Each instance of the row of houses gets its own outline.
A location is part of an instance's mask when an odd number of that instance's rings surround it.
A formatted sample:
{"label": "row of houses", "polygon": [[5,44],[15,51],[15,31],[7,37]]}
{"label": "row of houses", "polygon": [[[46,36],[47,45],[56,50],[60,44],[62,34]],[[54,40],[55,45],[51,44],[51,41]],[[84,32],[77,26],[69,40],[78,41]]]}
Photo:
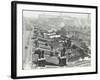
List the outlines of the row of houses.
{"label": "row of houses", "polygon": [[[33,35],[32,39],[34,43],[33,47],[31,48],[33,48],[32,51],[33,55],[38,53],[34,52],[37,50],[41,50],[40,53],[40,54],[44,54],[40,57],[43,58],[38,60],[42,61],[40,60],[46,60],[48,62],[54,63],[56,59],[59,63],[60,62],[60,64],[67,65],[65,64],[66,62],[66,58],[65,54],[66,56],[65,52],[60,52],[60,53],[64,53],[64,54],[62,57],[60,54],[60,59],[61,57],[60,61],[59,58],[58,60],[59,52],[57,56],[55,56],[56,52],[56,50],[60,49],[61,50],[62,49],[64,51],[63,48],[64,50],[64,44],[69,42],[68,41],[69,37],[72,39],[70,40],[74,40],[71,42],[74,42],[74,44],[80,46],[80,44],[78,45],[77,42],[80,36],[82,37],[83,34],[83,36],[85,35],[78,31],[66,31],[66,39],[65,40],[61,38],[62,36],[58,34],[56,34],[56,30],[51,30],[50,32],[50,30],[46,32],[42,33],[41,32],[38,27],[34,27]],[[79,54],[74,48],[72,53],[75,53],[70,55],[74,56],[72,55],[76,56],[74,55],[79,55]],[[52,56],[48,58],[49,57],[46,57],[51,55],[52,52]],[[69,53],[70,53],[68,49],[67,51]],[[52,60],[51,61],[52,58],[54,59]],[[52,57],[56,57],[54,58]],[[64,61],[61,61],[62,60]],[[43,62],[44,64],[44,61]]]}

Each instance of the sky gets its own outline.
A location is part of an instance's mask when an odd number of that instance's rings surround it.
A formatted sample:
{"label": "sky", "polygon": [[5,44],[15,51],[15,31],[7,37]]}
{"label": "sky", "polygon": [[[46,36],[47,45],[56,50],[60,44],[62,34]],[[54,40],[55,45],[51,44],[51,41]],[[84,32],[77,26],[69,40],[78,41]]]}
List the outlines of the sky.
{"label": "sky", "polygon": [[23,16],[25,17],[37,19],[38,18],[40,14],[50,17],[62,16],[66,16],[78,18],[88,18],[89,16],[89,14],[85,14],[81,13],[82,14],[78,13],[71,13],[67,12],[65,13],[61,12],[63,13],[56,12],[52,12],[40,11],[23,11]]}

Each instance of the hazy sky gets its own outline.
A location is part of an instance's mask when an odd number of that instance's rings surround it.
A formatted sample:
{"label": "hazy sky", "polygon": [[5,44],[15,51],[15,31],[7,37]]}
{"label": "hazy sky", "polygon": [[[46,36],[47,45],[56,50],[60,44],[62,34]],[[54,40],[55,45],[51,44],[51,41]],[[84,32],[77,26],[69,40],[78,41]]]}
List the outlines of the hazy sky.
{"label": "hazy sky", "polygon": [[37,19],[38,18],[40,14],[50,17],[64,16],[74,17],[79,18],[89,18],[89,14],[85,14],[75,13],[67,13],[66,11],[66,13],[52,12],[47,12],[33,11],[23,11],[23,15],[24,17],[33,18]]}

